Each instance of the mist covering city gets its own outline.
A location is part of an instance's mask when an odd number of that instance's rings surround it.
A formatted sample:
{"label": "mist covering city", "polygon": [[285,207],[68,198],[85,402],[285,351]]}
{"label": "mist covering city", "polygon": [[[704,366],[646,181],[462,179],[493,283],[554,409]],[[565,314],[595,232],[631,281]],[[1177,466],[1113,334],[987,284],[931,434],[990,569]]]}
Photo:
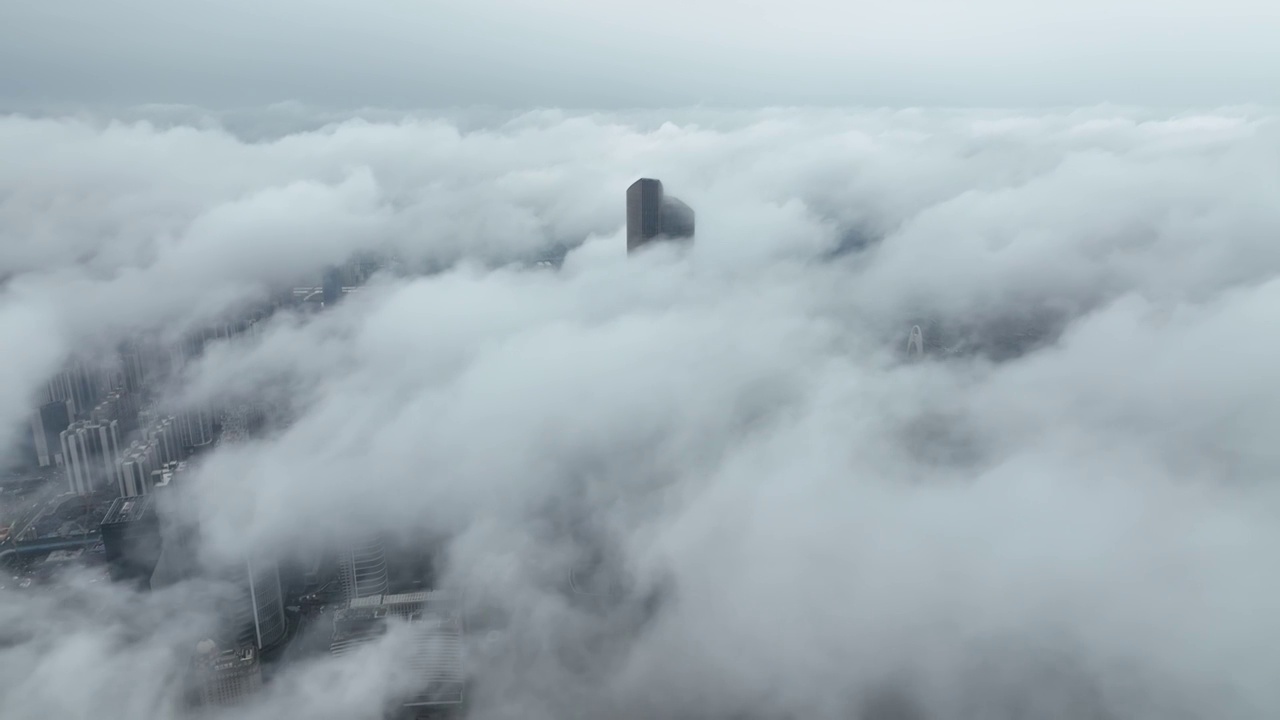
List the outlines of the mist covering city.
{"label": "mist covering city", "polygon": [[[801,0],[788,12],[762,4],[730,23],[720,0],[672,20],[639,18],[622,34],[619,12],[574,0],[550,0],[545,11],[495,0],[345,11],[278,0],[185,10],[140,0],[114,11],[78,0],[0,11],[0,65],[28,70],[0,80],[0,720],[419,720],[441,717],[475,720],[1269,720],[1280,716],[1279,488],[1280,130],[1265,69],[1280,67],[1254,0],[1223,0],[1217,16],[1195,4],[1120,0],[1134,14],[1107,26],[1099,3],[1041,15],[989,0],[918,23],[895,10]],[[1092,18],[1092,45],[1048,42],[1042,26],[1071,37]],[[1194,25],[1198,30],[1175,54],[1167,38]]]}

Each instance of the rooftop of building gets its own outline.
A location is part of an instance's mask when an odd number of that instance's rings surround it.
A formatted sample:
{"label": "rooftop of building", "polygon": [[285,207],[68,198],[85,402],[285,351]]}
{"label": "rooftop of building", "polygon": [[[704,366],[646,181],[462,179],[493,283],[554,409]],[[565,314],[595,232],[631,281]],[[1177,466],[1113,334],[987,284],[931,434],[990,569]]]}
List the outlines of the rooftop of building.
{"label": "rooftop of building", "polygon": [[188,466],[187,461],[172,461],[162,465],[160,469],[152,471],[152,475],[155,479],[154,488],[160,488],[168,486],[185,473]]}
{"label": "rooftop of building", "polygon": [[360,636],[369,634],[365,628],[377,625],[383,620],[393,617],[413,623],[427,623],[443,632],[462,633],[462,619],[459,607],[448,594],[437,592],[414,592],[408,593],[378,595],[350,600],[346,607],[335,610],[333,618],[335,629],[335,639],[345,633]]}
{"label": "rooftop of building", "polygon": [[148,494],[143,496],[117,498],[111,505],[101,523],[104,526],[134,522],[144,517],[147,512],[152,509],[154,498]]}
{"label": "rooftop of building", "polygon": [[258,662],[257,650],[251,645],[246,645],[221,649],[213,641],[202,641],[197,648],[196,664],[206,671],[217,673],[223,673],[235,671],[251,667]]}
{"label": "rooftop of building", "polygon": [[23,589],[34,586],[38,587],[51,582],[63,572],[73,569],[80,573],[84,579],[91,583],[106,582],[109,578],[102,549],[100,544],[94,547],[52,551],[41,556],[28,557],[13,564],[8,568],[15,574],[6,582],[0,582],[0,588]]}
{"label": "rooftop of building", "polygon": [[52,552],[46,557],[44,562],[49,563],[62,563],[74,561],[80,559],[85,553],[85,548],[78,548],[67,550],[56,550]]}

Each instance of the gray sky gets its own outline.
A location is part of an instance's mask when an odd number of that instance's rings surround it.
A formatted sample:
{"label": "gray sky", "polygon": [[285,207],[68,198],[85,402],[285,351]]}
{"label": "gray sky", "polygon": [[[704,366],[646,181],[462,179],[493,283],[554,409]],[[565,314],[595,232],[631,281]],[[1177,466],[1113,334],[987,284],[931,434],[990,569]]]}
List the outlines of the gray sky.
{"label": "gray sky", "polygon": [[469,105],[597,107],[816,104],[859,105],[1067,105],[1096,104],[1212,105],[1279,102],[1280,10],[1271,0],[1084,0],[1068,3],[1031,3],[1014,0],[898,0],[764,2],[760,0],[649,0],[643,4],[584,0],[321,0],[234,0],[175,3],[160,0],[5,2],[0,19],[0,101],[17,108],[37,103],[190,103],[212,106],[254,105],[289,100],[332,106],[440,107]]}

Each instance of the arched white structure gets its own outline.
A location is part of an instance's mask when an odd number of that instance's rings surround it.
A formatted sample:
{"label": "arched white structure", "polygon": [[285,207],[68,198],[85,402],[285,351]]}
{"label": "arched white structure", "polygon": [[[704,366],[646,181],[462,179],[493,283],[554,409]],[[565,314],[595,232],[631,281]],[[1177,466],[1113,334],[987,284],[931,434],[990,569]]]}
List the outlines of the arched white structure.
{"label": "arched white structure", "polygon": [[917,325],[912,327],[907,344],[907,354],[911,357],[918,357],[923,355],[923,335],[920,327]]}

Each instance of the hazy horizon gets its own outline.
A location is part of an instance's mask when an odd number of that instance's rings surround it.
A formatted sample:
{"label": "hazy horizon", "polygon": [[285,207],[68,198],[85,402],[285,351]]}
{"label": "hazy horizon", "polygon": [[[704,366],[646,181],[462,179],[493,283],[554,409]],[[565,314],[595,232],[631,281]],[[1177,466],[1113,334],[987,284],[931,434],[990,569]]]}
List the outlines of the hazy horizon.
{"label": "hazy horizon", "polygon": [[175,103],[230,107],[293,101],[328,106],[453,107],[457,106],[621,108],[692,105],[1051,106],[1107,104],[1210,106],[1280,102],[1274,78],[1280,71],[1280,10],[1265,0],[1133,0],[1077,2],[1065,7],[1031,6],[1011,0],[870,2],[855,6],[830,0],[801,0],[784,4],[712,0],[694,5],[656,0],[635,7],[567,0],[530,4],[488,0],[459,0],[299,3],[294,0],[244,0],[180,7],[154,0],[130,0],[107,6],[83,0],[53,0],[37,4],[12,4],[0,12],[0,64],[21,70],[0,78],[0,97],[9,103],[63,102],[105,104]]}

